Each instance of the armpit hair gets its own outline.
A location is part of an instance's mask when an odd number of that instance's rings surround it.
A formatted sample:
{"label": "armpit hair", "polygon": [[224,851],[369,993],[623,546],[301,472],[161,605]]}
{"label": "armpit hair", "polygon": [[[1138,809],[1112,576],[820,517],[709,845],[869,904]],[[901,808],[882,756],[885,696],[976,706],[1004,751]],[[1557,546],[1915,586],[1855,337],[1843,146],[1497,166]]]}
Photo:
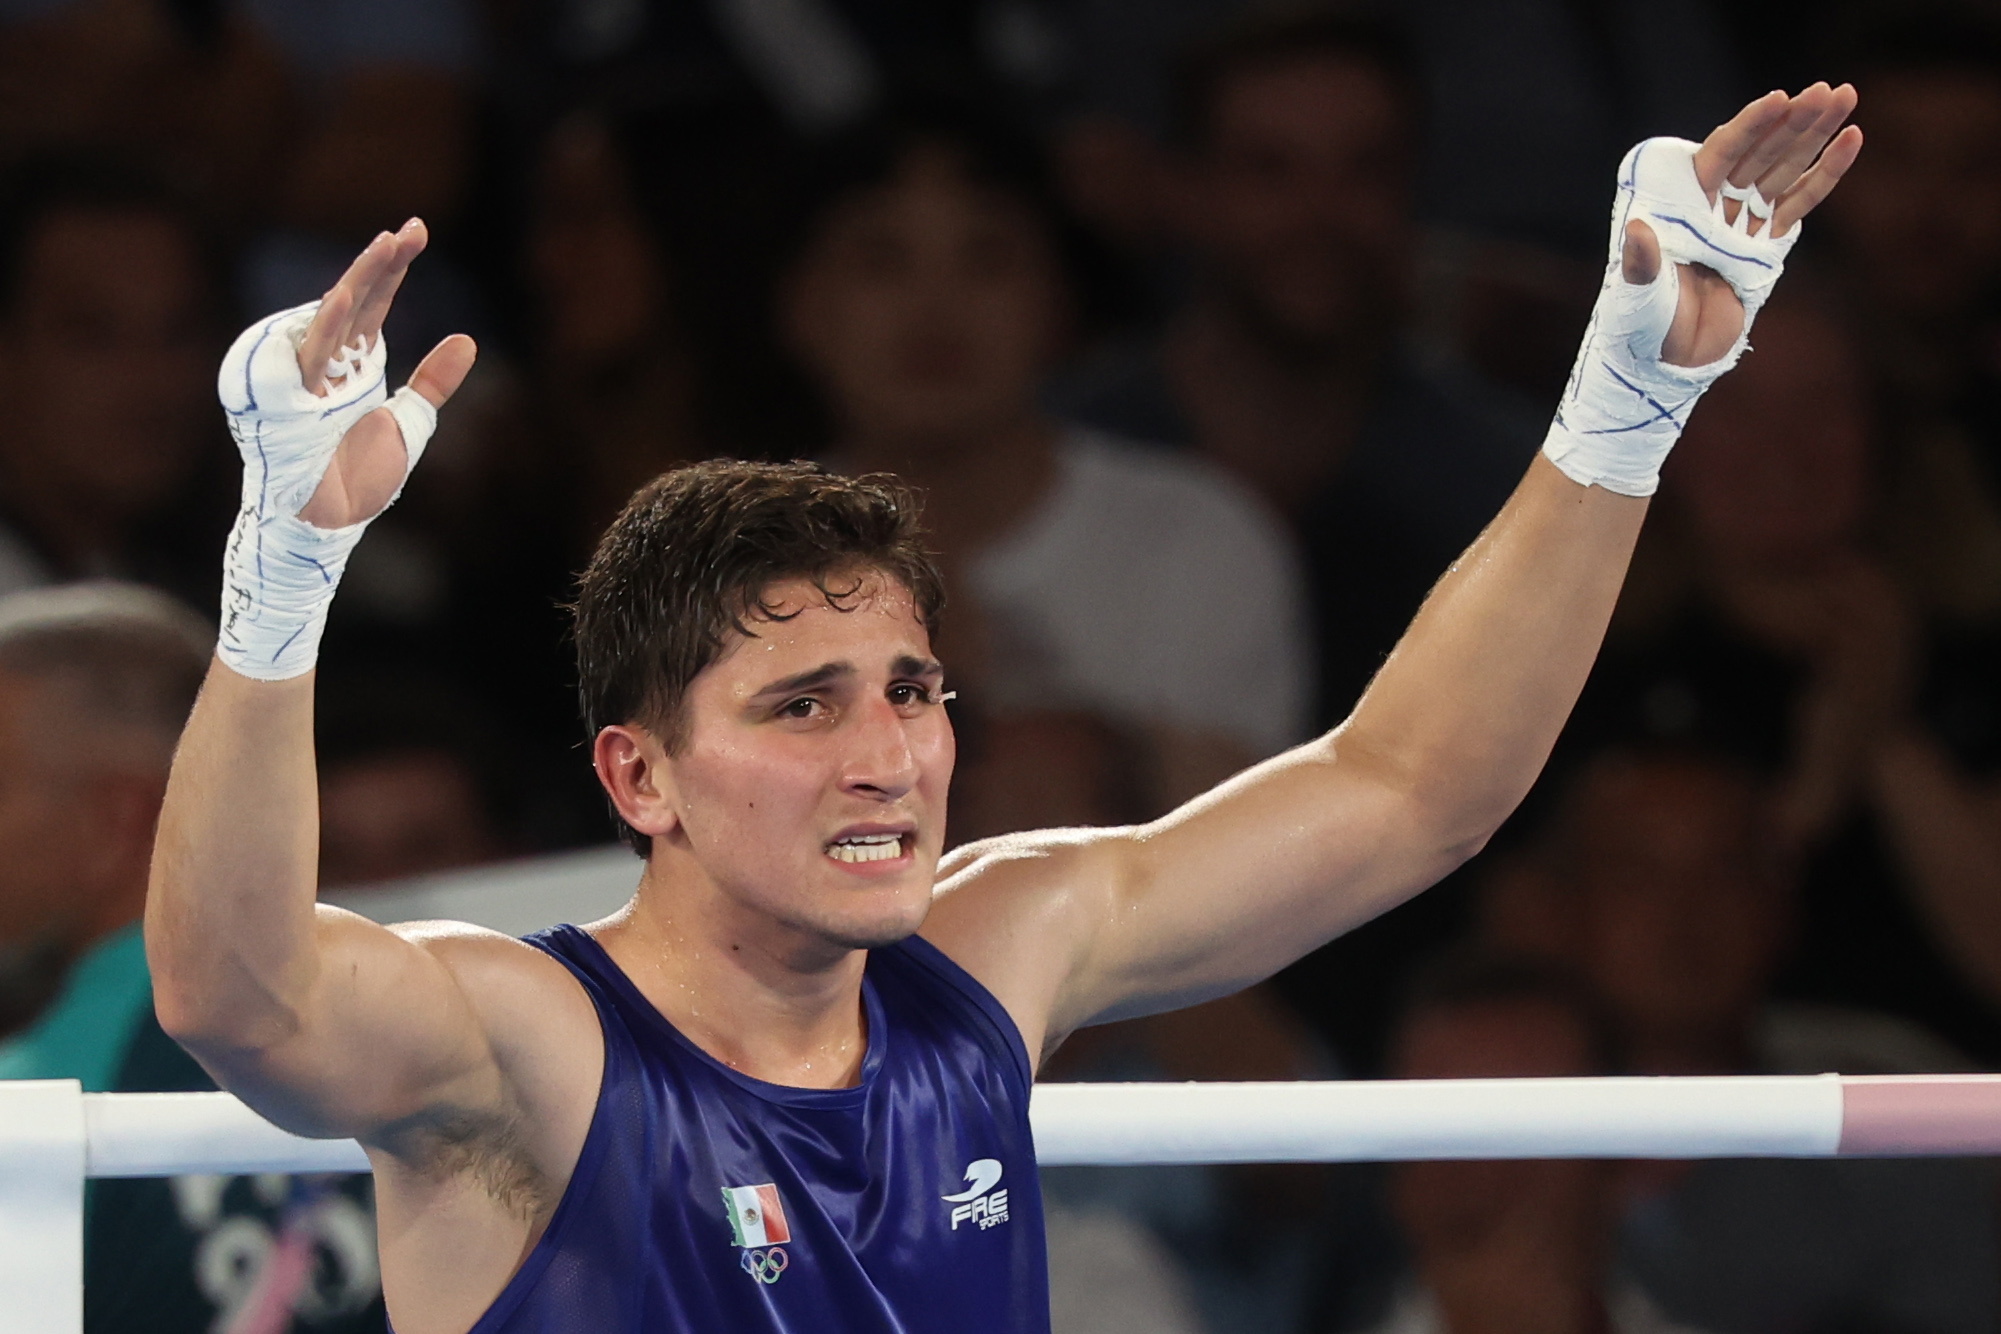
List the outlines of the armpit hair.
{"label": "armpit hair", "polygon": [[382,1146],[422,1177],[441,1183],[460,1177],[470,1179],[511,1214],[530,1222],[546,1213],[555,1203],[551,1182],[535,1167],[517,1118],[501,1113],[455,1108],[433,1109],[386,1128],[378,1138]]}

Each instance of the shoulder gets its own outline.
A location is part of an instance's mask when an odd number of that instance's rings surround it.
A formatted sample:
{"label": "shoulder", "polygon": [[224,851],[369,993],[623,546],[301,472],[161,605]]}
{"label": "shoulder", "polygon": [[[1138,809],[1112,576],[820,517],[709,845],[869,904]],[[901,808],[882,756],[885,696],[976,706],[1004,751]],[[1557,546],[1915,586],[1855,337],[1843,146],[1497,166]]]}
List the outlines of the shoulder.
{"label": "shoulder", "polygon": [[601,1025],[594,1000],[571,970],[548,952],[503,933],[460,922],[426,921],[397,924],[390,928],[441,966],[465,1001],[504,1078],[528,1101],[538,1101],[537,1091],[558,1088],[576,1079],[593,1088],[602,1065]]}
{"label": "shoulder", "polygon": [[1097,924],[1104,921],[1123,884],[1132,830],[1116,828],[1045,830],[1001,836],[958,848],[941,863],[932,908],[920,934],[995,996],[1016,1022],[1033,1060],[1038,1060],[1056,1017],[1052,1012],[1067,981],[1086,960]]}

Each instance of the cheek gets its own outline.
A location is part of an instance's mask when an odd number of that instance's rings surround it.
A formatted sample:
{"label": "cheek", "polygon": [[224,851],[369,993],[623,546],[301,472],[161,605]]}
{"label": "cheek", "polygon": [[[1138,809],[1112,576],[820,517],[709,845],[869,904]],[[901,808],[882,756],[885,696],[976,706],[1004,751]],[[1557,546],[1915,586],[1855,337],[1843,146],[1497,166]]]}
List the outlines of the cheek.
{"label": "cheek", "polygon": [[723,748],[676,762],[680,787],[684,795],[683,822],[692,841],[734,859],[765,859],[781,855],[790,842],[783,831],[796,830],[810,821],[827,787],[816,768],[780,755],[734,748]]}

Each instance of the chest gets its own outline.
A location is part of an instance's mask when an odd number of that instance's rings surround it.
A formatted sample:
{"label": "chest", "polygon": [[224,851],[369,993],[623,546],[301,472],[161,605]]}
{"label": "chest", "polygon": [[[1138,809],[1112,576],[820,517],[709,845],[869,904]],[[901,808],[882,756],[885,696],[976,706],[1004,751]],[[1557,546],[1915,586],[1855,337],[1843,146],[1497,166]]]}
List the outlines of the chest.
{"label": "chest", "polygon": [[[647,1204],[653,1237],[673,1240],[678,1269],[698,1270],[727,1306],[749,1304],[779,1312],[882,1307],[908,1329],[913,1312],[939,1327],[1019,1329],[1023,1296],[1041,1291],[1041,1203],[1024,1106],[1001,1072],[928,1054],[922,1060],[887,1061],[862,1088],[786,1101],[760,1096],[711,1071],[652,1070],[647,1081]],[[659,1277],[686,1292],[686,1275]]]}

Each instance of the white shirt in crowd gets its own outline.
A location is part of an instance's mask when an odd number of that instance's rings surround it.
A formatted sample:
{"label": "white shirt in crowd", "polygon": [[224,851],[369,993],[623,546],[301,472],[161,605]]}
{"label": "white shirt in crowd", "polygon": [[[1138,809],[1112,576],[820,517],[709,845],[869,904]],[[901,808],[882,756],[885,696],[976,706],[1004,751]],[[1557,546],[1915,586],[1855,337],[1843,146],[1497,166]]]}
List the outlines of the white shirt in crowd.
{"label": "white shirt in crowd", "polygon": [[995,708],[1076,708],[1130,724],[1157,724],[1234,740],[1260,757],[1302,740],[1310,724],[1312,663],[1303,581],[1293,546],[1280,521],[1230,475],[1203,460],[1134,444],[1092,431],[1072,428],[1058,444],[1057,481],[1032,514],[971,564],[969,581],[988,626]]}

